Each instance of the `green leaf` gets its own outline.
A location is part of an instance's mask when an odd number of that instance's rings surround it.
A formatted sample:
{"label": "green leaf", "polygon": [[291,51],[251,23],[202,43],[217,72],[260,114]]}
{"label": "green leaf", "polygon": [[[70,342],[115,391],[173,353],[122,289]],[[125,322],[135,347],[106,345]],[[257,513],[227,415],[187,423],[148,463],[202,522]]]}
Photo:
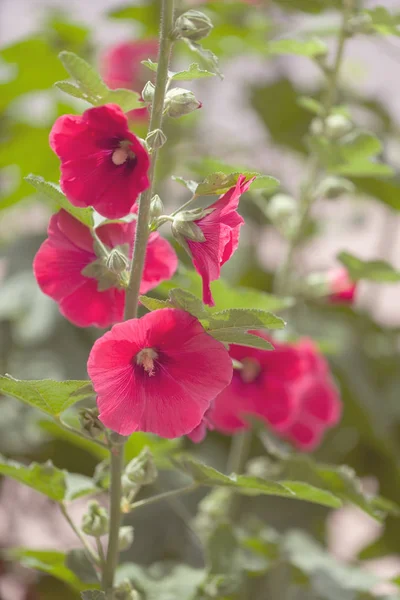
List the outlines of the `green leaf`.
{"label": "green leaf", "polygon": [[80,549],[73,549],[67,553],[65,561],[66,567],[76,575],[78,579],[86,585],[94,584],[98,584],[98,577],[96,572],[86,553],[83,549],[79,548]]}
{"label": "green leaf", "polygon": [[94,105],[102,104],[103,99],[109,91],[108,89],[95,69],[84,60],[72,52],[63,51],[58,55],[64,67],[70,75],[76,82],[82,94],[82,98]]}
{"label": "green leaf", "polygon": [[184,186],[194,195],[196,194],[196,190],[198,186],[198,182],[191,180],[187,180],[181,177],[173,176],[172,175],[172,179],[177,182]]}
{"label": "green leaf", "polygon": [[89,439],[85,439],[75,434],[74,432],[64,428],[52,421],[48,420],[41,420],[38,424],[46,433],[50,434],[53,438],[65,441],[88,452],[96,458],[103,461],[108,455],[108,451],[104,448],[103,448],[93,441]]}
{"label": "green leaf", "polygon": [[267,46],[267,53],[274,55],[291,54],[309,57],[313,57],[326,54],[327,50],[326,44],[322,41],[316,38],[307,40],[285,39],[270,41]]}
{"label": "green leaf", "polygon": [[[158,67],[158,63],[157,63],[150,59],[145,60],[141,61],[141,64],[145,66],[154,72],[157,72]],[[170,71],[169,73],[171,73]]]}
{"label": "green leaf", "polygon": [[257,175],[255,179],[251,184],[250,189],[251,191],[262,190],[270,194],[276,190],[280,185],[279,180],[274,177],[265,175]]}
{"label": "green leaf", "polygon": [[381,34],[386,35],[393,35],[400,36],[400,14],[398,13],[394,14],[389,12],[387,8],[382,6],[378,6],[372,9],[363,11],[366,14],[370,16],[372,21],[371,25],[374,30]]}
{"label": "green leaf", "polygon": [[181,81],[203,78],[213,77],[217,74],[200,68],[200,66],[196,63],[192,63],[187,70],[172,73],[170,76],[172,80]]}
{"label": "green leaf", "polygon": [[93,391],[90,386],[90,382],[86,381],[73,380],[60,382],[52,380],[19,380],[15,379],[10,376],[0,376],[0,392],[18,399],[41,410],[49,415],[57,417],[65,410],[77,402],[93,395]]}
{"label": "green leaf", "polygon": [[140,94],[131,90],[122,88],[117,88],[119,89],[109,90],[102,98],[102,104],[113,103],[119,105],[124,112],[128,112],[134,109],[141,108],[145,106],[140,100]]}
{"label": "green leaf", "polygon": [[175,307],[186,311],[200,319],[207,316],[208,312],[204,305],[202,301],[194,295],[187,291],[179,288],[175,288],[170,290],[169,295],[169,301],[171,305]]}
{"label": "green leaf", "polygon": [[[210,195],[219,195],[225,193],[231,188],[235,186],[241,173],[235,173],[225,174],[221,172],[216,172],[206,177],[204,181],[198,185],[195,192],[197,196]],[[243,173],[246,177],[248,179],[257,175],[257,173],[250,173]]]}
{"label": "green leaf", "polygon": [[[242,308],[259,309],[269,311],[278,311],[292,306],[294,302],[292,298],[279,297],[254,289],[229,285],[225,280],[221,279],[212,283],[212,291],[216,306],[210,309],[211,314],[222,310],[236,308]],[[202,295],[202,281],[199,275],[192,270],[187,270],[181,267],[179,274],[170,280],[158,286],[156,291],[162,296],[167,297],[171,289],[178,287],[184,288],[201,299]]]}
{"label": "green leaf", "polygon": [[393,169],[389,166],[377,161],[377,157],[382,151],[382,145],[379,139],[369,132],[360,132],[346,136],[338,141],[333,141],[326,138],[317,136],[308,138],[308,143],[313,152],[318,154],[322,163],[328,171],[334,174],[357,177],[368,176],[368,177],[379,176],[385,177],[393,175]]}
{"label": "green leaf", "polygon": [[104,592],[96,590],[86,590],[81,593],[81,598],[84,600],[106,600],[106,596]]}
{"label": "green leaf", "polygon": [[324,110],[322,104],[313,97],[305,96],[299,96],[297,102],[299,106],[314,114],[318,115],[322,115]]}
{"label": "green leaf", "polygon": [[223,311],[214,313],[205,319],[200,318],[203,325],[214,338],[227,343],[236,343],[240,344],[244,341],[246,346],[250,346],[267,349],[273,348],[266,340],[261,341],[261,338],[253,339],[259,337],[250,334],[246,335],[246,332],[251,329],[277,329],[284,328],[285,324],[283,320],[268,312],[256,309],[230,309]]}
{"label": "green leaf", "polygon": [[400,281],[400,272],[394,269],[394,267],[387,262],[382,260],[365,261],[347,252],[341,252],[337,257],[342,264],[346,267],[352,280],[357,281],[364,279],[377,282],[388,283],[396,283]]}
{"label": "green leaf", "polygon": [[221,79],[223,79],[223,76],[219,69],[218,63],[219,65],[218,57],[210,50],[204,48],[201,44],[197,43],[183,37],[183,40],[191,50],[201,56],[206,63],[210,66]]}
{"label": "green leaf", "polygon": [[27,466],[15,461],[9,460],[0,456],[0,474],[9,477],[26,485],[45,495],[55,501],[60,502],[73,500],[82,496],[94,493],[98,491],[91,479],[83,475],[70,473],[66,471],[58,469],[49,461],[44,464],[40,464],[34,462]]}
{"label": "green leaf", "polygon": [[24,178],[29,183],[41,194],[52,201],[57,207],[65,210],[82,223],[88,227],[92,228],[94,224],[93,219],[93,208],[78,208],[72,205],[65,196],[55,184],[45,181],[42,177],[31,174]]}
{"label": "green leaf", "polygon": [[130,436],[125,444],[125,459],[127,463],[134,458],[139,455],[142,450],[147,446],[150,450],[158,468],[163,469],[171,469],[170,457],[179,450],[182,443],[182,438],[170,439],[161,438],[152,434],[141,432],[135,432]]}
{"label": "green leaf", "polygon": [[82,583],[65,564],[66,555],[61,552],[40,550],[24,548],[15,548],[6,554],[13,560],[18,560],[24,567],[34,569],[50,575],[66,583],[76,590],[81,591],[88,587],[87,584]]}
{"label": "green leaf", "polygon": [[132,563],[124,563],[117,568],[116,579],[117,584],[127,579],[132,582],[133,586],[139,591],[141,599],[146,600],[194,600],[196,591],[199,584],[203,581],[205,573],[204,569],[197,569],[184,564],[176,564],[166,561],[161,563],[155,563],[148,568]]}
{"label": "green leaf", "polygon": [[327,491],[315,487],[306,483],[298,486],[299,482],[285,481],[279,482],[251,476],[232,474],[228,476],[221,473],[209,466],[203,464],[190,457],[185,456],[173,459],[173,463],[180,469],[189,475],[197,482],[202,485],[209,486],[221,486],[234,488],[238,493],[251,496],[262,495],[267,495],[276,496],[308,501],[330,507],[340,507],[342,503],[339,498]]}
{"label": "green leaf", "polygon": [[166,308],[174,308],[173,304],[168,300],[162,300],[143,295],[142,294],[139,298],[140,303],[144,306],[150,311]]}

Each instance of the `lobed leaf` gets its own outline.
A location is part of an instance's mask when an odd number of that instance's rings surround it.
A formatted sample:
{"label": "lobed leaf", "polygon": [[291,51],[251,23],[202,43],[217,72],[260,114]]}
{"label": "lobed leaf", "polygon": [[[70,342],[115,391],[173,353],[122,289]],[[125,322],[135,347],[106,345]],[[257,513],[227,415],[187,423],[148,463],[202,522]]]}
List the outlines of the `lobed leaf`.
{"label": "lobed leaf", "polygon": [[119,105],[124,112],[128,112],[135,109],[142,108],[145,106],[140,99],[140,94],[131,90],[122,88],[112,90],[108,90],[106,94],[102,97],[102,103],[106,104],[109,103],[113,103]]}
{"label": "lobed leaf", "polygon": [[400,36],[400,13],[391,13],[385,6],[377,6],[372,9],[363,11],[366,14],[371,18],[371,27],[377,32],[383,35],[391,35]]}
{"label": "lobed leaf", "polygon": [[73,79],[77,82],[78,86],[82,93],[82,98],[95,105],[101,104],[103,99],[107,94],[109,90],[99,75],[93,67],[83,59],[71,52],[63,51],[58,55],[64,67]]}
{"label": "lobed leaf", "polygon": [[[52,576],[66,583],[76,590],[81,591],[87,588],[88,585],[79,580],[75,575],[65,564],[66,554],[62,552],[35,549],[21,548],[14,548],[6,554],[13,560],[17,560],[25,567],[37,570]],[[97,600],[96,595],[92,599]],[[85,597],[90,599],[90,596]]]}
{"label": "lobed leaf", "polygon": [[75,218],[88,227],[92,228],[94,224],[93,219],[93,208],[79,208],[72,205],[67,198],[55,184],[45,181],[42,177],[31,174],[24,178],[29,183],[40,193],[53,202],[57,207],[65,210]]}
{"label": "lobed leaf", "polygon": [[244,346],[268,350],[274,349],[273,348],[272,344],[263,338],[243,331],[239,329],[234,329],[232,330],[210,331],[210,335],[216,339],[224,342],[230,344],[238,344]]}
{"label": "lobed leaf", "polygon": [[209,466],[202,464],[191,457],[183,456],[178,458],[173,459],[173,463],[180,469],[189,475],[197,482],[202,485],[209,486],[221,486],[234,488],[238,493],[251,496],[262,495],[267,495],[276,496],[308,501],[330,507],[338,508],[342,505],[341,500],[329,491],[317,488],[304,482],[282,481],[275,481],[252,476],[232,474],[228,476],[221,473]]}
{"label": "lobed leaf", "polygon": [[69,550],[65,559],[65,564],[68,569],[78,577],[78,579],[86,585],[97,584],[98,580],[97,574],[85,551],[80,548]]}
{"label": "lobed leaf", "polygon": [[386,283],[396,283],[400,281],[400,272],[387,262],[382,260],[378,260],[366,261],[359,258],[346,252],[341,252],[338,256],[339,261],[345,266],[349,273],[350,277],[353,281],[358,281],[362,279],[366,279],[372,281]]}
{"label": "lobed leaf", "polygon": [[[193,63],[185,70],[177,72],[169,71],[168,75],[171,80],[178,81],[185,81],[190,80],[211,77],[213,77],[217,74],[200,68],[200,67],[197,63]],[[152,71],[156,72],[159,65],[150,59],[142,61],[142,64]]]}
{"label": "lobed leaf", "polygon": [[33,406],[54,417],[58,417],[63,411],[77,402],[93,395],[93,391],[90,382],[78,380],[63,381],[61,382],[48,379],[40,380],[17,380],[6,374],[6,376],[0,376],[0,392],[13,397]]}

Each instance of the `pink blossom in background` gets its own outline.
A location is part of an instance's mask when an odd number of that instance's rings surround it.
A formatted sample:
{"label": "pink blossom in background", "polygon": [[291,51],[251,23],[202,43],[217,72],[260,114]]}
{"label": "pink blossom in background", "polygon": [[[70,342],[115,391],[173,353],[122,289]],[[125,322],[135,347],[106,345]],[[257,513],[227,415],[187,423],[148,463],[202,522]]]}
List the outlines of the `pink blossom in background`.
{"label": "pink blossom in background", "polygon": [[357,288],[357,284],[353,281],[352,281],[346,268],[342,267],[338,267],[330,270],[327,274],[327,282],[329,290],[329,298],[330,302],[335,303],[351,304],[354,302]]}
{"label": "pink blossom in background", "polygon": [[[229,354],[244,365],[242,370],[235,370],[231,383],[215,400],[209,418],[215,428],[221,432],[231,434],[247,428],[246,415],[252,415],[264,419],[270,429],[302,450],[311,450],[319,444],[326,429],[333,426],[339,421],[341,413],[341,404],[339,396],[330,374],[328,365],[311,340],[303,339],[294,344],[273,343],[275,349],[270,351],[231,345]],[[261,337],[267,337],[258,332]]]}
{"label": "pink blossom in background", "polygon": [[219,279],[221,268],[231,257],[237,249],[239,241],[240,227],[244,224],[244,220],[237,212],[240,196],[249,189],[252,180],[247,181],[245,176],[241,174],[235,186],[219,198],[220,199],[208,208],[213,211],[193,223],[201,229],[205,239],[202,243],[186,239],[187,244],[196,270],[202,278],[203,286],[203,302],[213,307],[214,303],[209,282]]}
{"label": "pink blossom in background", "polygon": [[[148,59],[157,61],[158,45],[157,39],[146,39],[120,43],[112,46],[103,53],[100,60],[100,70],[103,78],[108,87],[112,89],[125,88],[141,93],[147,81],[152,78],[152,73],[141,62]],[[146,120],[149,114],[147,107],[137,109],[133,110],[128,113],[128,118],[134,120]]]}
{"label": "pink blossom in background", "polygon": [[[35,276],[42,291],[58,303],[61,313],[74,324],[83,327],[91,326],[106,327],[122,320],[125,300],[125,290],[118,287],[112,287],[99,291],[99,283],[95,278],[84,274],[88,267],[98,260],[90,230],[65,211],[62,210],[51,218],[48,230],[48,238],[41,246],[35,257],[33,266]],[[178,265],[177,256],[171,245],[156,232],[150,234],[146,254],[145,264],[140,291],[145,293],[173,275]],[[111,223],[99,226],[96,231],[99,238],[109,249],[120,247],[131,259],[136,225],[136,221],[128,223]]]}
{"label": "pink blossom in background", "polygon": [[129,131],[127,117],[117,105],[109,104],[86,110],[82,116],[64,115],[57,119],[50,133],[50,146],[61,160],[61,188],[74,206],[82,207],[93,206],[102,216],[112,219],[123,217],[129,213],[139,194],[149,187],[148,171],[149,165],[149,156],[139,139]]}
{"label": "pink blossom in background", "polygon": [[139,319],[132,319],[116,325],[108,332],[95,342],[88,359],[88,373],[98,397],[99,417],[105,426],[123,435],[129,435],[135,431],[150,432],[166,438],[173,438],[188,434],[199,425],[212,400],[231,382],[233,368],[229,354],[223,344],[207,334],[199,321],[187,312],[177,309],[165,308],[148,313]]}

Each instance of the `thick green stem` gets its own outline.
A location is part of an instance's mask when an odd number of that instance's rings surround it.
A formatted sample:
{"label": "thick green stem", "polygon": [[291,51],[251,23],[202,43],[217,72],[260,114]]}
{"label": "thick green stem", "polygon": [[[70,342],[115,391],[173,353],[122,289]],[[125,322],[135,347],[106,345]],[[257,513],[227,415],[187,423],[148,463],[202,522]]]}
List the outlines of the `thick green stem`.
{"label": "thick green stem", "polygon": [[107,599],[112,600],[112,594],[115,572],[118,563],[119,549],[118,551],[119,539],[119,531],[122,520],[121,506],[122,488],[122,474],[124,463],[124,447],[122,443],[120,446],[115,446],[111,452],[111,462],[110,469],[111,473],[110,492],[110,519],[109,536],[106,560],[103,571],[102,586],[107,595]]}
{"label": "thick green stem", "polygon": [[[310,158],[308,170],[308,176],[301,193],[300,202],[299,218],[296,229],[292,236],[281,268],[277,274],[275,284],[276,291],[281,294],[285,294],[290,293],[293,267],[296,252],[302,241],[309,221],[310,212],[315,198],[315,189],[321,167],[320,159],[317,154],[312,154]],[[343,61],[345,45],[348,35],[347,27],[349,19],[352,13],[352,0],[344,0],[342,23],[339,35],[337,49],[332,68],[327,72],[327,81],[326,90],[322,101],[323,115],[325,117],[329,115],[336,100],[338,80],[341,66]]]}
{"label": "thick green stem", "polygon": [[[153,193],[155,171],[158,154],[158,149],[154,149],[152,154],[149,172],[150,186],[142,195],[139,201],[139,208],[132,266],[129,283],[126,293],[125,319],[135,318],[137,314],[138,297],[143,270],[146,248],[149,234],[150,204]],[[168,70],[173,42],[170,35],[173,27],[174,0],[162,0],[162,7],[160,41],[155,89],[150,122],[149,132],[162,128],[164,103],[168,80]]]}
{"label": "thick green stem", "polygon": [[[124,320],[136,318],[137,314],[139,293],[143,270],[149,233],[150,211],[150,204],[153,192],[154,180],[158,150],[154,149],[151,158],[149,172],[150,186],[140,197],[132,264],[126,296]],[[107,595],[107,600],[111,600],[116,568],[118,563],[118,545],[119,531],[122,520],[121,507],[122,487],[121,480],[124,463],[124,443],[120,438],[111,450],[110,516],[109,538],[105,565],[103,571],[102,586]],[[160,40],[157,72],[154,97],[149,130],[161,129],[163,116],[164,102],[168,79],[168,68],[173,42],[170,36],[173,27],[174,9],[174,0],[162,0]]]}

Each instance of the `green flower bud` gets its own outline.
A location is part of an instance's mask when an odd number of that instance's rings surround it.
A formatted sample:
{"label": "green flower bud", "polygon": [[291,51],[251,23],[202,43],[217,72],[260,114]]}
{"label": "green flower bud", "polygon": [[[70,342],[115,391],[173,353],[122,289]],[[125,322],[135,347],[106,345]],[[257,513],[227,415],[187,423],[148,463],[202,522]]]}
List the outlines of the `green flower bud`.
{"label": "green flower bud", "polygon": [[337,140],[341,138],[346,134],[350,132],[353,127],[353,125],[349,119],[343,115],[339,114],[332,114],[327,117],[325,121],[325,127],[326,135],[333,140]]}
{"label": "green flower bud", "polygon": [[161,129],[155,129],[148,134],[145,141],[147,145],[151,150],[155,150],[160,148],[166,143],[167,139],[165,135],[162,131]]}
{"label": "green flower bud", "polygon": [[113,593],[113,600],[140,600],[140,597],[137,591],[134,590],[129,580],[124,580],[116,588]]}
{"label": "green flower bud", "polygon": [[129,265],[129,260],[121,251],[114,247],[111,251],[106,260],[106,268],[114,274],[119,275],[128,269]]}
{"label": "green flower bud", "polygon": [[179,213],[174,219],[172,223],[172,231],[173,235],[177,234],[177,235],[189,240],[199,242],[205,242],[206,240],[204,234],[199,226],[193,221],[181,220]]}
{"label": "green flower bud", "polygon": [[153,101],[155,89],[155,87],[149,80],[145,85],[141,94],[144,102],[150,105]]}
{"label": "green flower bud", "polygon": [[285,194],[275,194],[269,201],[266,207],[266,211],[267,215],[271,220],[274,224],[279,223],[285,222],[297,213],[297,208],[298,208],[296,200],[292,196]]}
{"label": "green flower bud", "polygon": [[192,92],[182,88],[173,88],[167,92],[165,102],[165,112],[169,117],[176,118],[186,115],[202,107],[202,103],[198,101]]}
{"label": "green flower bud", "polygon": [[92,438],[96,438],[101,435],[104,431],[104,425],[100,422],[98,418],[99,412],[97,408],[87,409],[89,408],[84,408],[79,411],[79,419],[82,429],[88,433]]}
{"label": "green flower bud", "polygon": [[164,214],[164,207],[161,199],[157,194],[152,198],[150,206],[150,216],[152,219],[157,218]]}
{"label": "green flower bud", "polygon": [[96,537],[100,537],[108,532],[109,519],[107,510],[99,505],[98,501],[91,501],[88,505],[88,512],[83,516],[81,528],[84,533],[90,536]]}
{"label": "green flower bud", "polygon": [[173,32],[173,36],[175,39],[184,38],[194,41],[198,41],[208,36],[213,27],[213,23],[208,16],[201,12],[196,10],[189,10],[177,18]]}
{"label": "green flower bud", "polygon": [[335,199],[344,194],[353,194],[355,191],[355,187],[353,183],[347,179],[340,177],[330,176],[325,178],[321,181],[317,187],[316,192],[316,197],[323,197],[329,199]]}
{"label": "green flower bud", "polygon": [[119,532],[118,545],[119,551],[123,551],[129,549],[133,542],[134,536],[134,528],[130,526],[124,526],[120,528]]}
{"label": "green flower bud", "polygon": [[158,475],[157,469],[155,465],[153,457],[148,447],[145,447],[136,458],[132,459],[125,469],[122,479],[123,492],[125,495],[137,490],[144,485],[148,485],[154,482]]}

